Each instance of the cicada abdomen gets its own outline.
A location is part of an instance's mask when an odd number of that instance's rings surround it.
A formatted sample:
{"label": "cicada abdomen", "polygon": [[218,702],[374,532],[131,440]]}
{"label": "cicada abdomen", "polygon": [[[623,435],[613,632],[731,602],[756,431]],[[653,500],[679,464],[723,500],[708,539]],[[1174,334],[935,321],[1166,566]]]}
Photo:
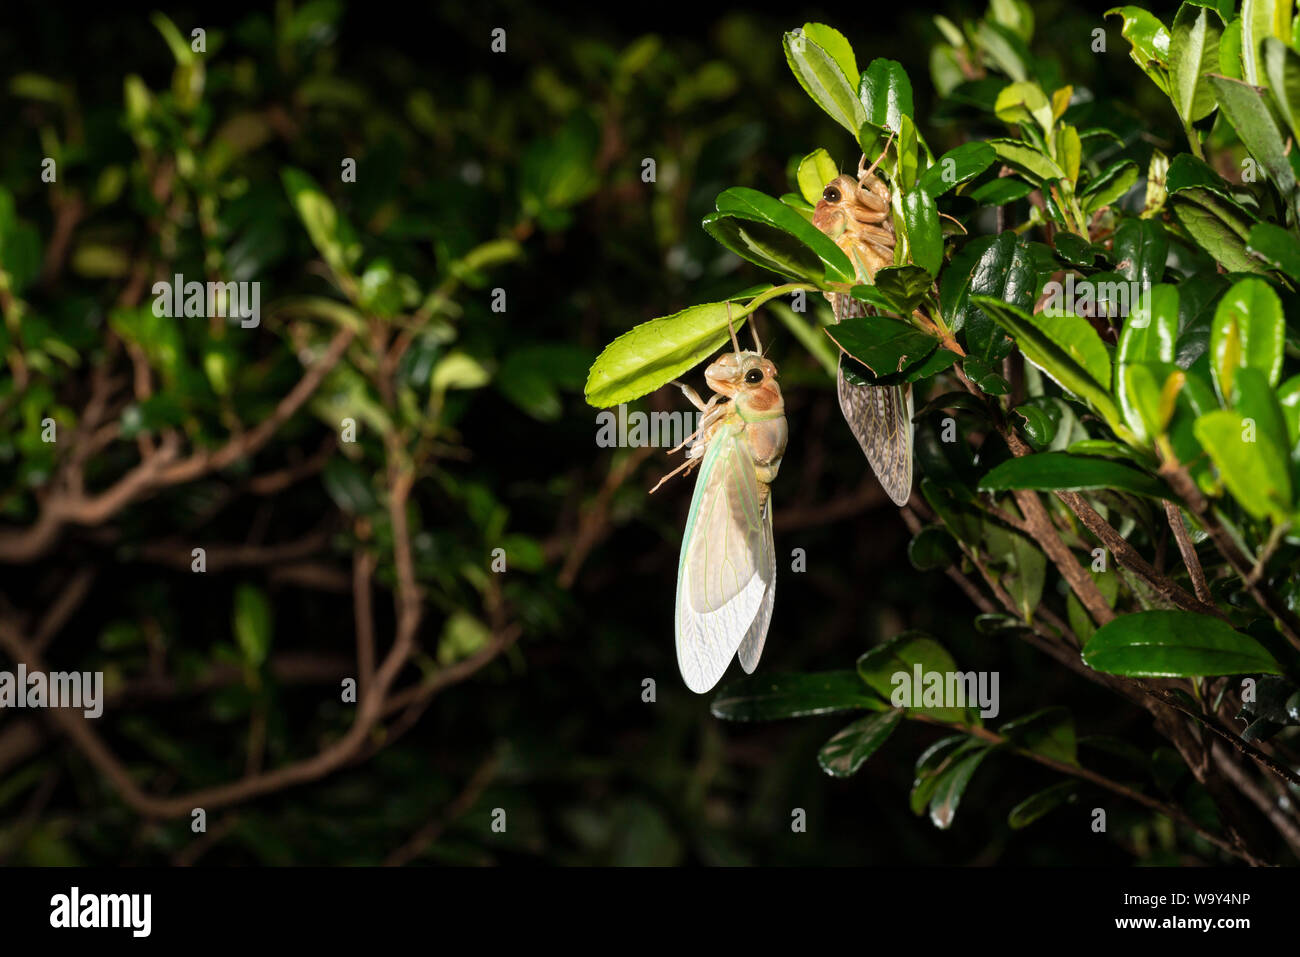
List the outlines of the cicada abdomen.
{"label": "cicada abdomen", "polygon": [[[842,412],[884,490],[897,505],[904,505],[909,500],[912,482],[912,398],[910,385],[877,387],[866,382],[852,359],[841,353],[838,372],[837,391]],[[833,239],[849,258],[861,283],[871,283],[877,270],[893,263],[895,242],[889,189],[872,169],[864,169],[860,161],[858,178],[842,174],[827,184],[813,214],[813,224]],[[845,294],[827,293],[837,323],[848,317],[874,314],[870,306]]]}

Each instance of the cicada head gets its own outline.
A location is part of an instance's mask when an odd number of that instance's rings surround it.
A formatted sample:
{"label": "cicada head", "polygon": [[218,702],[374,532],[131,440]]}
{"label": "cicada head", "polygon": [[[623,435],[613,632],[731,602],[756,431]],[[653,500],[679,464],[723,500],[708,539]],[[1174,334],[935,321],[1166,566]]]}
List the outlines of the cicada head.
{"label": "cicada head", "polygon": [[814,211],[812,222],[816,227],[835,241],[854,263],[860,278],[869,282],[877,270],[893,263],[894,237],[889,190],[881,180],[870,172],[864,172],[859,180],[844,173],[828,183]]}
{"label": "cicada head", "polygon": [[733,399],[736,408],[745,416],[767,417],[783,413],[783,400],[777,380],[778,372],[774,362],[753,351],[726,352],[705,369],[706,381],[713,391]]}

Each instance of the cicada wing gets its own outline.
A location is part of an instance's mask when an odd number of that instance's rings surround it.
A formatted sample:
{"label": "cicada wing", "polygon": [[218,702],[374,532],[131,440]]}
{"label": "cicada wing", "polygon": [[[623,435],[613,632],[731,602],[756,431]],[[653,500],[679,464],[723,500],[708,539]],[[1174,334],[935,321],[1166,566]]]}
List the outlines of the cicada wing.
{"label": "cicada wing", "polygon": [[767,584],[759,610],[738,650],[738,657],[744,671],[750,674],[754,672],[762,653],[774,606],[776,564],[772,530],[772,500],[770,492],[764,507],[764,545],[758,572]]}
{"label": "cicada wing", "polygon": [[912,487],[913,403],[910,384],[898,386],[875,386],[851,382],[845,375],[845,364],[856,361],[841,354],[838,378],[838,393],[841,410],[880,483],[895,504],[901,506],[907,503]]}
{"label": "cicada wing", "polygon": [[768,585],[758,563],[764,552],[764,522],[753,461],[740,433],[729,426],[721,427],[705,451],[687,521],[680,558],[676,600],[676,645],[679,667],[687,687],[698,693],[705,693],[717,684],[757,617]]}

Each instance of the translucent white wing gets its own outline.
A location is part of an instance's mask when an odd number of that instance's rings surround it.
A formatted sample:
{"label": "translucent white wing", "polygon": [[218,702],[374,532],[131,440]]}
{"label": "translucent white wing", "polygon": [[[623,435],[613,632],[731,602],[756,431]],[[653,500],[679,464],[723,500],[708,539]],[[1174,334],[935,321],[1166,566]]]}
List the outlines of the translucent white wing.
{"label": "translucent white wing", "polygon": [[756,573],[762,578],[766,586],[759,610],[738,650],[738,658],[744,671],[750,674],[754,672],[762,653],[774,606],[776,567],[772,528],[772,500],[770,492],[764,507],[764,541],[763,554]]}
{"label": "translucent white wing", "polygon": [[765,553],[765,522],[759,502],[759,492],[753,461],[741,434],[729,423],[719,428],[704,455],[683,538],[676,598],[676,644],[679,667],[687,687],[700,694],[716,686],[759,613],[768,585],[766,569],[760,574],[760,560]]}

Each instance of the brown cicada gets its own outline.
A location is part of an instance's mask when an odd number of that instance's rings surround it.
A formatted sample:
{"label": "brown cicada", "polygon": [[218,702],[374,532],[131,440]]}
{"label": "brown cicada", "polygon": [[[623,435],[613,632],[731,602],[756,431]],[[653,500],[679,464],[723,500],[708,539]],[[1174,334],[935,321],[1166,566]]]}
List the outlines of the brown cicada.
{"label": "brown cicada", "polygon": [[[909,499],[912,481],[912,396],[910,384],[897,386],[874,386],[865,382],[848,356],[841,353],[838,372],[838,393],[841,410],[882,486],[896,505],[904,505]],[[878,269],[893,264],[895,243],[889,187],[875,174],[875,165],[865,169],[865,156],[859,163],[857,178],[843,173],[827,184],[813,214],[813,224],[837,243],[853,264],[860,283],[871,283]],[[874,314],[872,308],[846,294],[828,293],[836,323],[848,317]]]}

